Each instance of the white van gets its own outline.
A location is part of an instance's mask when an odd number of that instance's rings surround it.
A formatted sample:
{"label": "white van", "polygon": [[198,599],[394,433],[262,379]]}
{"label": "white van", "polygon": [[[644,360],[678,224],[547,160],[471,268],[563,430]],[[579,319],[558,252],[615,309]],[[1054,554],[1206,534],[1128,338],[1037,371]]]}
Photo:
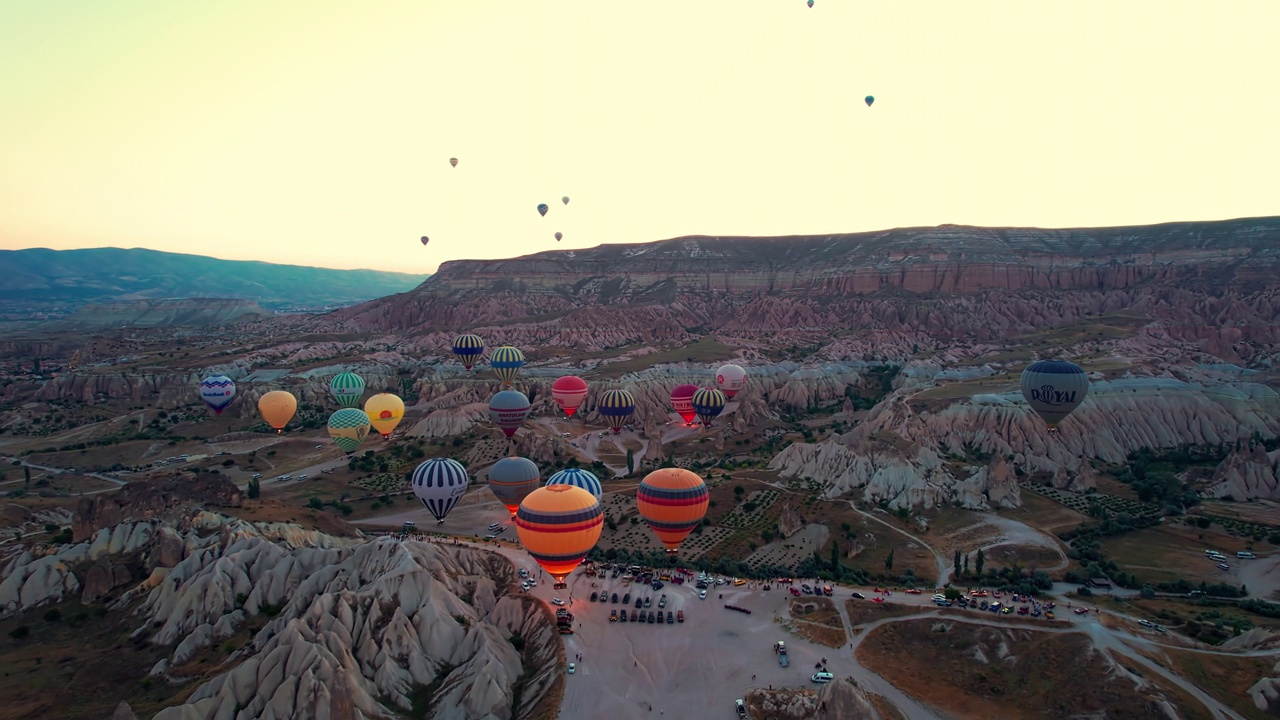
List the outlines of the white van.
{"label": "white van", "polygon": [[1249,551],[1239,551],[1235,554],[1237,558],[1246,559],[1256,559],[1255,554]]}
{"label": "white van", "polygon": [[817,672],[812,675],[811,680],[816,683],[827,683],[833,681],[834,677],[832,673],[826,672]]}
{"label": "white van", "polygon": [[488,527],[489,532],[496,532],[500,527],[500,523],[491,523]]}

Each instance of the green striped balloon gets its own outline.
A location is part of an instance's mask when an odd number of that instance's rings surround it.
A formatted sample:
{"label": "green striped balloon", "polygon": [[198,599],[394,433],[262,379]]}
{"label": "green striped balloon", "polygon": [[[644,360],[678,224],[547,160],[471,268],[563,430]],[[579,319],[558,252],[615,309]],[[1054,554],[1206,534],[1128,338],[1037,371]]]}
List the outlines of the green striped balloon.
{"label": "green striped balloon", "polygon": [[335,376],[330,384],[331,392],[341,407],[346,408],[353,408],[358,407],[359,401],[365,389],[365,382],[360,376],[348,371]]}
{"label": "green striped balloon", "polygon": [[340,449],[349,454],[357,450],[368,434],[371,426],[368,416],[362,410],[350,408],[344,408],[333,413],[328,422],[328,431],[331,438]]}

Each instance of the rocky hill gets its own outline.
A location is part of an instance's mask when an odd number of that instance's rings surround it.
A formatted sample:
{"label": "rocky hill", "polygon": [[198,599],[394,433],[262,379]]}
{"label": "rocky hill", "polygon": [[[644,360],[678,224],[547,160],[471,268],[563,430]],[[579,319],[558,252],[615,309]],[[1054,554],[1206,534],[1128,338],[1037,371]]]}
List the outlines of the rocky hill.
{"label": "rocky hill", "polygon": [[124,328],[153,328],[222,326],[241,322],[261,320],[271,317],[273,313],[250,300],[200,298],[196,299],[165,299],[93,304],[84,305],[67,317],[42,324],[33,329],[43,332],[76,331],[80,332]]}
{"label": "rocky hill", "polygon": [[157,299],[224,298],[251,300],[273,311],[313,311],[333,309],[411,289],[424,279],[417,275],[366,270],[339,270],[257,262],[224,260],[197,255],[171,253],[139,248],[102,248],[67,250],[36,249],[0,250],[0,320],[31,321],[61,318],[90,303],[108,304]]}
{"label": "rocky hill", "polygon": [[988,342],[1121,309],[1157,322],[1170,338],[1204,344],[1209,351],[1235,358],[1240,344],[1275,349],[1280,329],[1274,320],[1280,312],[1280,217],[1116,228],[1053,230],[947,226],[819,237],[758,238],[690,237],[639,245],[606,245],[587,250],[545,252],[509,260],[451,262],[416,290],[315,318],[293,319],[292,327],[331,332],[442,333],[468,327],[509,344],[600,349],[635,343],[684,340],[710,332],[737,338],[761,338],[785,332],[787,341],[833,340],[858,331],[844,349],[856,354],[874,347],[895,351],[964,339]]}

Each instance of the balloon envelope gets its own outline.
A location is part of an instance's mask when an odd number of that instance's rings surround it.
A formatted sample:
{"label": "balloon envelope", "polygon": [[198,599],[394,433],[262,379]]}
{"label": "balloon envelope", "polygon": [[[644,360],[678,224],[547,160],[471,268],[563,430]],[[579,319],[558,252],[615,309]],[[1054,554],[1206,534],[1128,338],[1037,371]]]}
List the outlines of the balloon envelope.
{"label": "balloon envelope", "polygon": [[1030,365],[1022,372],[1020,384],[1023,396],[1034,411],[1053,429],[1082,403],[1088,391],[1088,378],[1083,368],[1071,362],[1058,360],[1041,360]]}
{"label": "balloon envelope", "polygon": [[869,95],[870,96],[866,96],[865,101],[866,105],[869,107],[872,105],[875,99],[874,97]]}
{"label": "balloon envelope", "polygon": [[541,216],[545,216],[550,207],[546,204],[540,204],[536,207]]}
{"label": "balloon envelope", "polygon": [[450,158],[450,162],[451,166],[455,167],[458,163],[458,160],[455,156],[454,158]]}
{"label": "balloon envelope", "polygon": [[208,377],[202,380],[199,386],[200,397],[216,414],[220,414],[222,410],[232,402],[236,393],[236,385],[229,377],[219,375]]}
{"label": "balloon envelope", "polygon": [[642,481],[637,492],[637,504],[639,512],[669,552],[675,552],[687,535],[702,522],[709,504],[709,493],[704,481],[696,473],[680,468],[663,468],[650,473]]}
{"label": "balloon envelope", "polygon": [[333,413],[328,420],[328,432],[330,437],[343,452],[349,454],[358,449],[370,430],[370,422],[366,413],[356,408],[343,408]]}
{"label": "balloon envelope", "polygon": [[568,485],[581,488],[591,493],[598,501],[601,497],[603,490],[602,483],[594,474],[579,468],[567,468],[552,475],[546,482],[547,486],[559,484]]}
{"label": "balloon envelope", "polygon": [[634,397],[628,391],[619,389],[610,389],[603,394],[597,406],[597,412],[605,418],[615,434],[620,433],[621,429],[634,413],[635,405]]}
{"label": "balloon envelope", "polygon": [[812,8],[815,4],[815,0],[808,0],[807,3],[808,7]]}
{"label": "balloon envelope", "polygon": [[561,198],[564,205],[570,204],[569,203],[570,199],[567,195]]}
{"label": "balloon envelope", "polygon": [[454,339],[452,346],[452,352],[459,357],[465,368],[470,370],[478,359],[484,354],[484,341],[476,334],[463,334]]}
{"label": "balloon envelope", "polygon": [[365,388],[365,381],[359,376],[352,372],[344,372],[337,375],[331,380],[330,389],[335,399],[342,408],[356,408]]}
{"label": "balloon envelope", "polygon": [[745,383],[746,373],[745,369],[736,364],[725,364],[718,369],[716,377],[717,385],[727,398],[732,398],[741,390]]}
{"label": "balloon envelope", "polygon": [[538,564],[558,582],[562,582],[582,561],[599,540],[603,525],[603,512],[599,502],[588,491],[573,486],[557,484],[538,488],[526,497],[520,505],[516,517],[517,532],[521,543]]}
{"label": "balloon envelope", "polygon": [[557,241],[561,240],[563,236],[561,232],[557,232],[553,235]]}
{"label": "balloon envelope", "polygon": [[588,392],[588,385],[583,379],[577,376],[570,375],[557,378],[552,385],[552,398],[566,415],[571,417],[584,400]]}
{"label": "balloon envelope", "polygon": [[523,353],[517,348],[509,346],[503,346],[494,350],[490,357],[489,363],[495,374],[502,381],[505,386],[510,386],[522,367],[525,361]]}
{"label": "balloon envelope", "polygon": [[718,389],[710,388],[699,388],[690,401],[693,408],[705,427],[710,427],[713,420],[721,413],[727,402],[725,394]]}
{"label": "balloon envelope", "polygon": [[391,393],[382,392],[373,396],[365,403],[364,410],[374,428],[385,438],[389,437],[399,423],[403,420],[405,406],[402,399]]}
{"label": "balloon envelope", "polygon": [[683,384],[678,386],[671,391],[670,398],[674,411],[683,419],[686,425],[690,424],[696,415],[692,405],[692,398],[699,388],[697,385],[689,384]]}
{"label": "balloon envelope", "polygon": [[258,401],[259,411],[265,421],[280,433],[295,414],[297,407],[297,400],[291,393],[281,390],[276,390],[263,394]]}
{"label": "balloon envelope", "polygon": [[528,495],[539,487],[540,471],[534,462],[525,457],[507,457],[500,460],[489,469],[489,486],[492,492],[507,509],[512,517],[515,517],[520,504]]}
{"label": "balloon envelope", "polygon": [[428,245],[429,241],[429,237],[427,236],[422,236],[420,240],[421,240],[421,244],[425,246]]}
{"label": "balloon envelope", "polygon": [[491,420],[501,429],[507,437],[511,438],[528,416],[530,405],[528,398],[521,392],[513,390],[505,390],[497,393],[491,398],[489,410]]}
{"label": "balloon envelope", "polygon": [[440,524],[465,492],[469,483],[469,477],[465,469],[460,463],[448,458],[432,458],[420,464],[411,477],[411,486],[415,495]]}

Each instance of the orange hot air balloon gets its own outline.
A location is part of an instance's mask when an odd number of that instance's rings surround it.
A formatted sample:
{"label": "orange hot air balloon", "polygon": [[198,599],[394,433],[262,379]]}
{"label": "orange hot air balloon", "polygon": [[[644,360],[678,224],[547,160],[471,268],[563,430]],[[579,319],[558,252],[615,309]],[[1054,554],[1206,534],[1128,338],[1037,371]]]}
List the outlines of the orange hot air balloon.
{"label": "orange hot air balloon", "polygon": [[579,487],[558,484],[537,488],[521,502],[516,515],[516,528],[521,543],[538,564],[559,583],[564,583],[565,579],[582,561],[598,541],[604,524],[602,506],[591,493]]}
{"label": "orange hot air balloon", "polygon": [[297,400],[291,393],[281,390],[269,391],[261,396],[258,402],[258,408],[264,420],[280,434],[285,426],[293,417],[297,408]]}
{"label": "orange hot air balloon", "polygon": [[702,478],[689,470],[678,468],[663,468],[652,472],[643,479],[637,491],[637,503],[639,512],[669,552],[674,554],[685,538],[702,520],[706,514],[709,503],[709,492]]}
{"label": "orange hot air balloon", "polygon": [[374,429],[379,432],[384,439],[388,438],[403,418],[405,406],[402,400],[394,394],[383,392],[373,396],[365,402],[364,411],[368,416]]}

